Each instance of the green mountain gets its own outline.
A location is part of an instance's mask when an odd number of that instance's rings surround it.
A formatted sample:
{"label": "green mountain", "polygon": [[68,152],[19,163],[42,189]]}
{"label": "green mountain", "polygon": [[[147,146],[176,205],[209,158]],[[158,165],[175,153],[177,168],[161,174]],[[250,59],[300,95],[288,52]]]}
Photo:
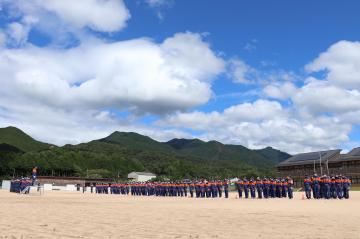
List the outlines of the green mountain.
{"label": "green mountain", "polygon": [[276,164],[275,165],[289,158],[291,155],[276,149],[274,149],[271,147],[266,147],[266,148],[258,150],[255,150],[255,151],[263,156],[269,161],[266,161],[274,164]]}
{"label": "green mountain", "polygon": [[19,149],[25,152],[32,151],[38,151],[46,149],[50,147],[50,145],[37,141],[19,129],[14,127],[8,127],[4,128],[0,128],[0,143],[6,143],[6,144],[14,146]]}
{"label": "green mountain", "polygon": [[[47,144],[40,143],[16,128],[10,128],[12,133],[9,138],[9,128],[0,129],[0,136],[4,145],[0,144],[0,159],[2,156],[0,175],[14,174],[20,176],[29,174],[32,166],[39,166],[40,175],[92,177],[97,178],[103,177],[124,179],[130,171],[150,171],[167,178],[178,179],[182,178],[215,177],[219,178],[239,176],[250,176],[275,174],[274,167],[278,162],[291,156],[283,152],[270,148],[259,150],[252,150],[240,145],[228,145],[215,141],[204,142],[198,139],[174,139],[164,143],[136,133],[115,132],[105,138],[76,145],[66,145],[62,147],[51,147]],[[2,147],[6,153],[1,154]]]}

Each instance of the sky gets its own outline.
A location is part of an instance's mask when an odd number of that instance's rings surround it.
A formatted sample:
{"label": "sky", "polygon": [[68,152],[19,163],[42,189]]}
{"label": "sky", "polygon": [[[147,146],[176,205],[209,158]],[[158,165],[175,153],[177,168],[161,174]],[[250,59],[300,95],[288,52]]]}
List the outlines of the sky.
{"label": "sky", "polygon": [[258,0],[94,0],[0,0],[0,127],[15,126],[39,140],[59,145],[79,143],[105,137],[115,131],[137,132],[161,141],[166,141],[175,138],[199,138],[206,141],[215,140],[228,144],[239,144],[255,149],[270,146],[291,153],[296,153],[337,148],[349,150],[360,145],[360,17],[360,1],[354,1],[308,0],[296,1],[278,0],[274,1]]}

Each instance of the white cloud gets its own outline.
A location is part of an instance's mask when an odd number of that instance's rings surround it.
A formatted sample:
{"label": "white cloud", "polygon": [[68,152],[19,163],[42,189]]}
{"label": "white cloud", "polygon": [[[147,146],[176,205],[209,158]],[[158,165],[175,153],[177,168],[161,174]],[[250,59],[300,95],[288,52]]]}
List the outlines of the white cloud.
{"label": "white cloud", "polygon": [[173,4],[173,0],[145,0],[146,3],[151,7],[157,7],[166,5]]}
{"label": "white cloud", "polygon": [[326,79],[330,82],[338,86],[348,88],[353,88],[355,87],[359,89],[360,85],[360,42],[341,41],[334,44],[325,52],[320,54],[319,57],[305,67],[308,72],[326,71]]}
{"label": "white cloud", "polygon": [[271,97],[269,98],[284,100],[291,98],[295,93],[297,90],[296,86],[293,83],[289,82],[285,82],[279,83],[280,82],[265,86],[263,90],[266,96]]}
{"label": "white cloud", "polygon": [[214,54],[207,43],[203,42],[199,34],[183,33],[167,39],[161,44],[156,44],[146,39],[142,39],[111,43],[95,42],[84,43],[78,47],[65,50],[58,50],[31,46],[21,49],[10,49],[0,52],[0,72],[3,76],[1,93],[12,92],[13,97],[20,96],[32,101],[36,101],[54,107],[71,108],[75,107],[90,108],[112,107],[140,112],[160,113],[174,110],[185,109],[206,103],[211,95],[211,80],[223,71],[223,60]]}
{"label": "white cloud", "polygon": [[228,68],[229,66],[228,74],[231,79],[236,83],[243,83],[247,84],[250,83],[254,83],[257,79],[257,74],[258,74],[257,70],[251,67],[243,61],[239,59],[232,59],[228,61]]}
{"label": "white cloud", "polygon": [[39,24],[46,25],[50,18],[53,22],[55,19],[51,18],[50,14],[55,15],[59,20],[59,27],[66,27],[66,25],[77,28],[81,28],[88,27],[96,31],[107,32],[114,32],[120,30],[126,26],[126,21],[130,18],[130,14],[122,0],[78,0],[74,1],[70,0],[35,0],[31,1],[13,0],[2,0],[0,3],[7,6],[12,9],[12,14],[18,17],[19,15],[25,18],[30,17],[37,20]]}
{"label": "white cloud", "polygon": [[0,28],[0,48],[4,46],[5,46],[6,42],[6,35]]}
{"label": "white cloud", "polygon": [[295,113],[283,107],[276,101],[258,100],[252,103],[245,103],[230,107],[221,112],[215,111],[208,113],[199,112],[179,113],[158,121],[157,124],[164,126],[172,126],[200,131],[202,140],[211,140],[215,139],[226,143],[241,144],[251,148],[262,148],[270,145],[288,152],[293,153],[336,147],[340,144],[348,141],[348,134],[352,127],[348,124],[339,124],[335,118],[327,117],[319,117],[315,119],[302,119]]}
{"label": "white cloud", "polygon": [[304,110],[306,110],[315,115],[323,113],[342,114],[342,113],[360,110],[360,92],[357,90],[348,90],[337,86],[332,84],[328,81],[321,81],[314,78],[310,78],[305,85],[294,94],[293,99],[294,103],[299,107]]}
{"label": "white cloud", "polygon": [[21,24],[17,22],[12,22],[14,23],[9,24],[6,30],[9,40],[15,45],[22,45],[26,43],[28,36],[29,30],[30,30],[28,26]]}

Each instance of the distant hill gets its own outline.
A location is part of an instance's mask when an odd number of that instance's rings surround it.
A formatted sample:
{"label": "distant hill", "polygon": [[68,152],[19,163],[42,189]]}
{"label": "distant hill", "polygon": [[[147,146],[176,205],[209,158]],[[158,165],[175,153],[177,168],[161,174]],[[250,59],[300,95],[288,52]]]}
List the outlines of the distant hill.
{"label": "distant hill", "polygon": [[137,133],[131,132],[120,132],[116,131],[107,137],[96,141],[114,144],[124,147],[132,149],[137,149],[155,151],[160,151],[169,150],[172,148],[167,145],[154,140],[147,136],[141,135]]}
{"label": "distant hill", "polygon": [[25,152],[32,151],[38,151],[46,149],[50,147],[50,145],[45,143],[40,142],[34,139],[19,129],[14,127],[7,127],[5,128],[0,128],[0,143],[3,143],[14,146],[19,149]]}
{"label": "distant hill", "polygon": [[159,142],[146,136],[131,132],[115,132],[104,138],[76,145],[66,145],[62,147],[49,147],[50,145],[36,141],[17,128],[10,127],[0,130],[0,143],[5,142],[3,146],[0,145],[0,152],[2,147],[8,151],[13,150],[11,154],[7,153],[9,159],[3,161],[2,173],[10,171],[18,175],[28,174],[34,165],[39,167],[40,174],[45,175],[70,176],[124,178],[130,171],[149,171],[171,179],[206,177],[225,177],[267,175],[275,173],[274,166],[279,162],[291,156],[270,147],[259,150],[252,150],[240,145],[228,145],[215,141],[204,142],[198,139],[173,139],[167,142]]}
{"label": "distant hill", "polygon": [[184,155],[193,156],[209,160],[237,160],[242,163],[246,163],[254,166],[263,167],[271,167],[275,166],[278,162],[286,159],[290,157],[291,155],[275,149],[268,147],[264,149],[258,150],[252,150],[240,145],[228,145],[215,141],[204,142],[198,139],[172,139],[166,143],[174,148]]}
{"label": "distant hill", "polygon": [[276,149],[274,149],[271,147],[266,147],[266,148],[258,150],[254,150],[258,153],[264,156],[268,161],[274,163],[272,164],[277,164],[291,157],[291,155],[289,154]]}

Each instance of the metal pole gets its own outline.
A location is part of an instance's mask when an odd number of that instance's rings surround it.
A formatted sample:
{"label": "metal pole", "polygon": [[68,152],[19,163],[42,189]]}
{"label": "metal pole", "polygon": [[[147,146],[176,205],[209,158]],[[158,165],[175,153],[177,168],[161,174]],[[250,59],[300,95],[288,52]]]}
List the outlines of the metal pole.
{"label": "metal pole", "polygon": [[313,161],[314,163],[314,174],[316,174],[316,171],[315,160]]}
{"label": "metal pole", "polygon": [[329,170],[328,163],[328,159],[326,162],[327,172],[328,177],[329,175]]}
{"label": "metal pole", "polygon": [[321,156],[321,152],[319,152],[320,158],[320,175],[322,176],[323,175],[322,170]]}

